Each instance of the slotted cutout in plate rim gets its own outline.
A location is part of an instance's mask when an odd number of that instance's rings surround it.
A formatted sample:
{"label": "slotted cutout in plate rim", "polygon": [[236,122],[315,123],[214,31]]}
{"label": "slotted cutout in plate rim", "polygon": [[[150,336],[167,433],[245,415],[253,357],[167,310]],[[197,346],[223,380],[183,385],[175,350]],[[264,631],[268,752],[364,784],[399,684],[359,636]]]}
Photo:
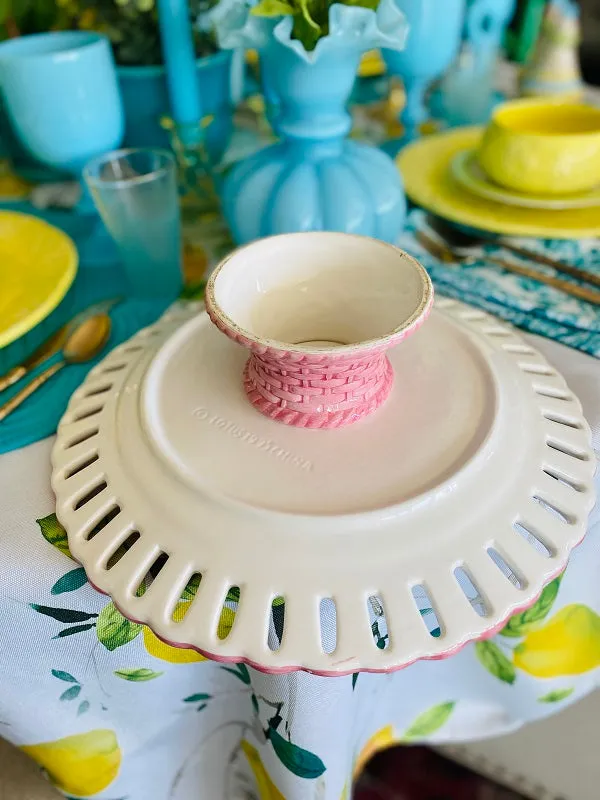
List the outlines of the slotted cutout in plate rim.
{"label": "slotted cutout in plate rim", "polygon": [[[486,554],[489,565],[466,554],[459,559],[486,600],[490,599],[493,613],[482,619],[464,598],[461,620],[465,620],[462,633],[450,624],[451,638],[442,627],[439,637],[430,635],[419,613],[407,598],[409,584],[432,586],[441,621],[452,615],[444,595],[429,575],[402,576],[399,586],[387,576],[351,594],[338,576],[332,576],[314,594],[311,587],[290,587],[285,576],[264,586],[233,566],[225,578],[197,593],[183,621],[164,620],[161,591],[132,599],[132,580],[119,582],[105,576],[120,572],[121,562],[108,572],[86,562],[88,545],[79,534],[68,506],[72,499],[66,464],[82,463],[84,448],[102,456],[77,472],[106,475],[110,489],[119,486],[118,503],[131,530],[140,530],[139,551],[149,564],[162,551],[172,553],[148,519],[139,525],[127,494],[124,471],[107,461],[105,446],[98,448],[99,438],[105,445],[106,425],[115,426],[115,403],[97,423],[97,417],[75,419],[84,402],[91,403],[83,385],[75,394],[65,415],[53,455],[53,484],[59,501],[58,514],[73,543],[73,554],[89,569],[91,579],[99,588],[112,594],[123,613],[149,625],[166,641],[194,647],[204,654],[225,660],[244,661],[266,671],[286,671],[299,668],[325,675],[343,674],[359,670],[384,671],[399,668],[419,658],[437,658],[451,653],[468,641],[481,636],[528,603],[563,566],[569,551],[583,536],[585,518],[593,502],[592,478],[594,461],[589,445],[589,432],[579,406],[559,375],[509,328],[493,320],[493,334],[484,331],[491,318],[482,312],[469,310],[457,302],[443,299],[439,304],[444,315],[486,341],[498,353],[502,353],[516,377],[531,390],[531,403],[538,408],[541,455],[537,470],[550,469],[576,483],[577,523],[558,521],[538,505],[539,512],[550,520],[549,534],[523,517],[549,548],[550,558],[537,551],[511,526],[518,514],[507,514],[506,536],[512,536],[531,552],[524,589],[513,587]],[[89,374],[96,387],[107,377],[113,388],[98,397],[108,404],[125,384],[130,408],[135,405],[135,386],[139,386],[149,363],[166,338],[193,314],[180,313],[158,323],[112,353]],[[340,624],[341,636],[331,653],[322,652],[319,601],[328,596],[335,601],[338,624],[352,606],[360,623],[360,633]],[[230,633],[221,643],[216,635],[216,625],[201,622],[206,618],[217,622],[227,588],[235,584],[243,589],[240,607]],[[365,605],[372,595],[382,599],[389,631],[389,647],[375,648]],[[270,648],[267,640],[274,597],[285,597],[284,631],[280,647]],[[187,572],[181,585],[194,572],[215,577],[210,563],[183,550],[179,554]],[[546,438],[565,442],[572,452],[553,450],[545,445]],[[446,575],[438,574],[442,585],[457,584],[450,565]],[[541,370],[527,370],[519,365],[538,361]],[[553,415],[572,423],[566,427],[551,420]],[[255,620],[243,611],[246,602],[255,612]],[[530,503],[535,490],[535,478],[531,475]],[[530,574],[538,558],[541,565],[539,573]],[[519,552],[513,541],[507,551]],[[91,435],[72,441],[80,432]],[[565,431],[564,437],[557,433],[557,427]],[[584,452],[585,460],[575,457]]]}

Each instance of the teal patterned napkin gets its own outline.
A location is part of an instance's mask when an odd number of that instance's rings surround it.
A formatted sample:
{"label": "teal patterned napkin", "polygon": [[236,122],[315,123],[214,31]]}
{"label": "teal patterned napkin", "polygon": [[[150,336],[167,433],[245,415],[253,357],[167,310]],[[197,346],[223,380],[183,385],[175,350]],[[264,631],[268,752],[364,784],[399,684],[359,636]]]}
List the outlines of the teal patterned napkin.
{"label": "teal patterned napkin", "polygon": [[[428,253],[415,239],[415,231],[421,228],[427,230],[425,211],[414,209],[409,216],[406,228],[398,245],[415,256],[427,269],[439,294],[458,299],[489,312],[529,332],[543,336],[600,358],[600,307],[573,297],[539,282],[504,271],[498,266],[486,262],[486,254],[497,254],[512,260],[521,261],[518,256],[490,243],[473,251],[476,259],[472,265],[450,265],[442,263]],[[514,243],[534,251],[546,254],[570,264],[600,275],[600,240],[545,240],[528,239],[513,239]],[[523,264],[548,273],[577,284],[576,280],[547,267],[524,260]]]}

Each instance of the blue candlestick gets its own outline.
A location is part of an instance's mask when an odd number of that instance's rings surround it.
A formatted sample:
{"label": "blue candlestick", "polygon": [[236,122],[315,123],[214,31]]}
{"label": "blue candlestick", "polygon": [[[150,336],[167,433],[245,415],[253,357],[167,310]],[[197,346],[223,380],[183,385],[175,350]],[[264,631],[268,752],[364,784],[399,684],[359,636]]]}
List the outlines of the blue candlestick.
{"label": "blue candlestick", "polygon": [[163,57],[165,66],[173,119],[180,129],[180,137],[185,143],[192,144],[201,138],[200,122],[202,113],[196,68],[196,61],[187,0],[157,0]]}

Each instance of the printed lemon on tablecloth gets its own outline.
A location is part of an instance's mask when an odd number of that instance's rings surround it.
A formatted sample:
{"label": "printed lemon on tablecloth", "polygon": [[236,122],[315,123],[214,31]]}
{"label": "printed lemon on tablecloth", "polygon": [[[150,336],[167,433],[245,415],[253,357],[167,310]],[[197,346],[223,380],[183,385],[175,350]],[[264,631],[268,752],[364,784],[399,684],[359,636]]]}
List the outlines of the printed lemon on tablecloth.
{"label": "printed lemon on tablecloth", "polygon": [[375,733],[367,742],[361,750],[354,764],[353,773],[353,780],[359,776],[367,762],[378,752],[383,749],[393,746],[401,741],[400,737],[395,734],[392,725],[388,725]]}
{"label": "printed lemon on tablecloth", "polygon": [[[154,634],[148,627],[144,626],[143,631],[144,644],[147,652],[157,658],[173,663],[190,663],[207,660],[207,658],[192,648],[181,648],[172,646],[165,643]],[[235,610],[224,606],[219,620],[217,634],[220,639],[225,639],[231,630],[235,619]],[[173,618],[175,622],[181,622],[189,606],[189,601],[181,601],[175,608]]]}
{"label": "printed lemon on tablecloth", "polygon": [[94,795],[108,787],[117,776],[121,763],[122,755],[115,733],[107,729],[98,729],[81,734],[72,735],[58,740],[32,745],[21,746],[21,750],[28,755],[44,769],[53,783],[62,791],[71,795],[84,796]]}
{"label": "printed lemon on tablecloth", "polygon": [[544,625],[528,633],[524,639],[515,649],[513,655],[515,666],[535,677],[544,678],[581,674],[600,666],[600,616],[589,607],[579,604],[572,604],[564,607]]}
{"label": "printed lemon on tablecloth", "polygon": [[247,759],[255,778],[258,792],[260,800],[285,800],[284,797],[273,783],[261,760],[257,750],[250,744],[246,740],[242,740],[241,747]]}
{"label": "printed lemon on tablecloth", "polygon": [[[196,650],[189,648],[182,648],[174,647],[165,643],[160,639],[146,626],[143,627],[143,637],[144,645],[148,653],[156,658],[172,663],[183,664],[208,660]],[[175,609],[173,617],[175,622],[180,622],[183,618],[189,605],[189,602],[180,602]]]}

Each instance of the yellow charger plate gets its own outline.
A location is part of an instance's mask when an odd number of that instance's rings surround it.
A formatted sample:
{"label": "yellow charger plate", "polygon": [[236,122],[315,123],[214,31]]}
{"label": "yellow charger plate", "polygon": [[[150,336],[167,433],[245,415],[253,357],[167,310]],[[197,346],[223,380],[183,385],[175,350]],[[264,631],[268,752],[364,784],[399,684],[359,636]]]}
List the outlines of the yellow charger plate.
{"label": "yellow charger plate", "polygon": [[600,236],[600,208],[596,207],[561,210],[522,208],[486,199],[470,192],[458,183],[452,175],[451,164],[458,152],[477,147],[483,131],[481,126],[457,129],[424,137],[401,150],[396,160],[403,177],[406,191],[412,201],[439,216],[459,224],[498,234],[563,239],[575,239]]}
{"label": "yellow charger plate", "polygon": [[73,241],[64,233],[53,226],[33,216],[9,211],[0,211],[0,348],[5,347],[29,331],[52,312],[63,298],[74,280],[78,263],[78,254]]}

